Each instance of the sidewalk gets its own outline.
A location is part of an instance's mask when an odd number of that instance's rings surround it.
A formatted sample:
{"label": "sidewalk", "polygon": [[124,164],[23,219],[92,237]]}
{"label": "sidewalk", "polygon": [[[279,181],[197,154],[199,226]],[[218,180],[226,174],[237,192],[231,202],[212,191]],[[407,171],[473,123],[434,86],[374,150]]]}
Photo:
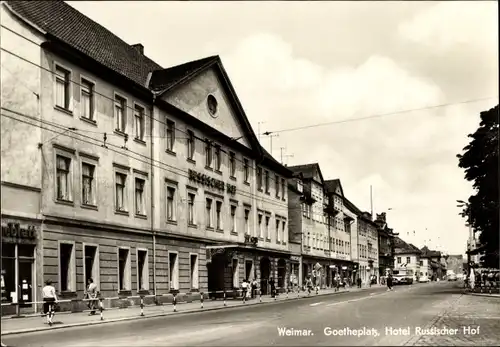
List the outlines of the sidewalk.
{"label": "sidewalk", "polygon": [[[92,316],[88,316],[88,312],[78,313],[57,313],[54,318],[54,325],[50,328],[46,323],[45,317],[40,315],[22,318],[2,318],[2,336],[30,332],[52,329],[99,324],[130,320],[181,314],[226,309],[259,304],[259,298],[248,300],[245,304],[240,300],[226,300],[226,306],[224,306],[223,300],[205,300],[203,310],[200,301],[189,303],[177,303],[175,312],[172,304],[144,306],[144,317],[141,317],[141,311],[140,307],[131,307],[123,309],[108,309],[103,311],[103,320],[101,321],[99,312]],[[275,299],[268,296],[262,296],[262,304],[288,300],[295,300],[310,297],[360,291],[372,289],[385,288],[381,286],[374,286],[360,289],[356,288],[342,289],[336,293],[333,289],[320,290],[318,294],[312,291],[310,295],[306,292],[294,293],[290,293],[287,300],[286,294],[281,294]]]}

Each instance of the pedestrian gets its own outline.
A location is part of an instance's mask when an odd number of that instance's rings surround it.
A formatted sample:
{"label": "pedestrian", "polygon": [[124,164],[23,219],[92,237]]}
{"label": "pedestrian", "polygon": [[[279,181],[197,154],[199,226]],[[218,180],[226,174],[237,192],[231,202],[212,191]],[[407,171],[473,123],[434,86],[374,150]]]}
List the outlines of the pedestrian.
{"label": "pedestrian", "polygon": [[271,292],[271,296],[273,299],[276,295],[276,292],[275,283],[273,278],[272,277],[269,281],[270,288]]}
{"label": "pedestrian", "polygon": [[313,286],[312,282],[311,277],[307,277],[305,287],[306,287],[309,294],[311,293],[312,286]]}
{"label": "pedestrian", "polygon": [[393,288],[393,280],[392,275],[390,272],[387,277],[387,287],[388,287],[387,291],[391,291],[393,290],[392,286]]}
{"label": "pedestrian", "polygon": [[252,299],[255,298],[256,294],[257,294],[257,290],[258,284],[256,279],[254,278],[251,284],[251,297]]}
{"label": "pedestrian", "polygon": [[46,281],[46,285],[42,289],[42,293],[44,304],[44,312],[47,318],[47,322],[50,327],[53,323],[53,319],[55,311],[55,306],[58,300],[57,297],[55,287],[52,286],[52,282],[50,279]]}
{"label": "pedestrian", "polygon": [[361,288],[362,285],[362,281],[359,275],[357,278],[357,287],[360,288]]}
{"label": "pedestrian", "polygon": [[475,273],[473,269],[471,269],[469,275],[469,286],[471,291],[474,291],[475,285]]}
{"label": "pedestrian", "polygon": [[97,301],[98,292],[97,291],[97,286],[94,282],[92,278],[88,278],[88,285],[87,290],[85,294],[85,298],[89,300],[88,303],[88,307],[90,311],[89,315],[95,315],[96,311]]}
{"label": "pedestrian", "polygon": [[249,282],[248,284],[247,279],[243,279],[242,286],[241,284],[242,290],[242,299],[243,301],[246,300],[247,296]]}

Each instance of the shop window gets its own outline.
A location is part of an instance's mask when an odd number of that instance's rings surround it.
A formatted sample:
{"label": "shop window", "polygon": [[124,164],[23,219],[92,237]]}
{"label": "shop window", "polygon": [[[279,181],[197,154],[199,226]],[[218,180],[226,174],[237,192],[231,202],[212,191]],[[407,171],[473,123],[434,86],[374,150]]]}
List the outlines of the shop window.
{"label": "shop window", "polygon": [[127,291],[131,290],[131,279],[130,258],[130,254],[129,249],[123,248],[119,248],[118,252],[119,264],[118,263],[119,271],[119,291]]}
{"label": "shop window", "polygon": [[148,254],[147,250],[137,250],[137,278],[138,290],[149,290],[149,280],[148,259]]}
{"label": "shop window", "polygon": [[1,270],[1,282],[2,298],[2,302],[11,302],[12,300],[11,294],[16,292],[16,282],[15,278],[16,274],[15,255],[15,244],[5,243],[2,242],[2,246],[1,263],[2,267]]}
{"label": "shop window", "polygon": [[99,287],[99,270],[98,255],[97,246],[85,245],[84,247],[85,269],[85,285],[87,285],[89,279],[92,278],[94,283]]}
{"label": "shop window", "polygon": [[238,259],[232,259],[232,274],[233,284],[233,288],[239,288],[239,266]]}
{"label": "shop window", "polygon": [[175,253],[169,253],[169,274],[170,286],[170,290],[177,290],[179,287],[179,280],[178,255]]}
{"label": "shop window", "polygon": [[191,270],[190,275],[191,285],[191,289],[199,289],[199,280],[198,255],[196,254],[191,254],[190,257],[190,268]]}
{"label": "shop window", "polygon": [[76,277],[75,279],[76,272],[74,248],[74,244],[70,243],[60,243],[59,251],[59,255],[60,289],[61,292],[69,292],[76,291]]}

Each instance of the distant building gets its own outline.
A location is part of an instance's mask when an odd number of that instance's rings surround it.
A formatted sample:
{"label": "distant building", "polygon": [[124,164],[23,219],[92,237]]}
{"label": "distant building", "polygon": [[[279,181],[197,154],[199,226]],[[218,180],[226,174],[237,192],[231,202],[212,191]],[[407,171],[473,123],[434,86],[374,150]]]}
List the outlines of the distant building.
{"label": "distant building", "polygon": [[447,270],[452,270],[457,274],[462,274],[463,272],[463,264],[464,260],[462,255],[448,255],[448,257],[446,261],[447,266]]}
{"label": "distant building", "polygon": [[394,242],[394,259],[395,263],[394,268],[395,271],[408,270],[412,270],[413,278],[414,282],[418,281],[420,276],[421,268],[420,262],[421,252],[417,247],[410,243],[407,243],[398,237],[395,237]]}
{"label": "distant building", "polygon": [[389,228],[387,223],[386,216],[386,212],[377,214],[375,222],[378,227],[378,255],[379,271],[379,275],[382,276],[386,275],[387,271],[393,270],[395,265],[394,260],[395,237],[399,234],[394,232],[392,228]]}
{"label": "distant building", "polygon": [[426,245],[421,249],[420,266],[421,264],[420,275],[423,276],[427,276],[431,280],[435,280],[443,278],[443,277],[446,272],[443,272],[443,268],[441,262],[441,252],[433,250],[430,250]]}

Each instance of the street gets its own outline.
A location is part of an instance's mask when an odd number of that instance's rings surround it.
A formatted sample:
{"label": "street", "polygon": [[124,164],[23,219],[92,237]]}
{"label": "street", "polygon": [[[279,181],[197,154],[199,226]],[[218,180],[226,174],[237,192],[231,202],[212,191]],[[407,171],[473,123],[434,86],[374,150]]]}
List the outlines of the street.
{"label": "street", "polygon": [[[186,346],[191,345],[222,346],[266,346],[271,345],[288,346],[311,345],[433,345],[439,344],[466,345],[497,345],[499,340],[500,322],[498,315],[500,302],[497,298],[483,298],[462,295],[458,282],[436,282],[409,286],[398,286],[392,293],[380,288],[365,291],[279,302],[233,309],[131,321],[8,336],[1,341],[8,346],[20,347],[37,346],[116,346],[120,345],[135,346]],[[477,304],[489,299],[484,308],[472,317],[463,316],[457,321],[456,314],[454,321],[458,332],[453,336],[445,336],[445,341],[416,336],[415,328],[431,329],[437,321],[437,328],[450,327],[450,322],[439,322],[446,310],[452,308],[463,296]],[[363,329],[364,335],[355,337],[348,330]],[[482,329],[474,336],[474,329],[478,324]],[[463,326],[471,328],[464,335]],[[485,313],[490,316],[478,317]],[[409,326],[410,334],[405,334]]]}

